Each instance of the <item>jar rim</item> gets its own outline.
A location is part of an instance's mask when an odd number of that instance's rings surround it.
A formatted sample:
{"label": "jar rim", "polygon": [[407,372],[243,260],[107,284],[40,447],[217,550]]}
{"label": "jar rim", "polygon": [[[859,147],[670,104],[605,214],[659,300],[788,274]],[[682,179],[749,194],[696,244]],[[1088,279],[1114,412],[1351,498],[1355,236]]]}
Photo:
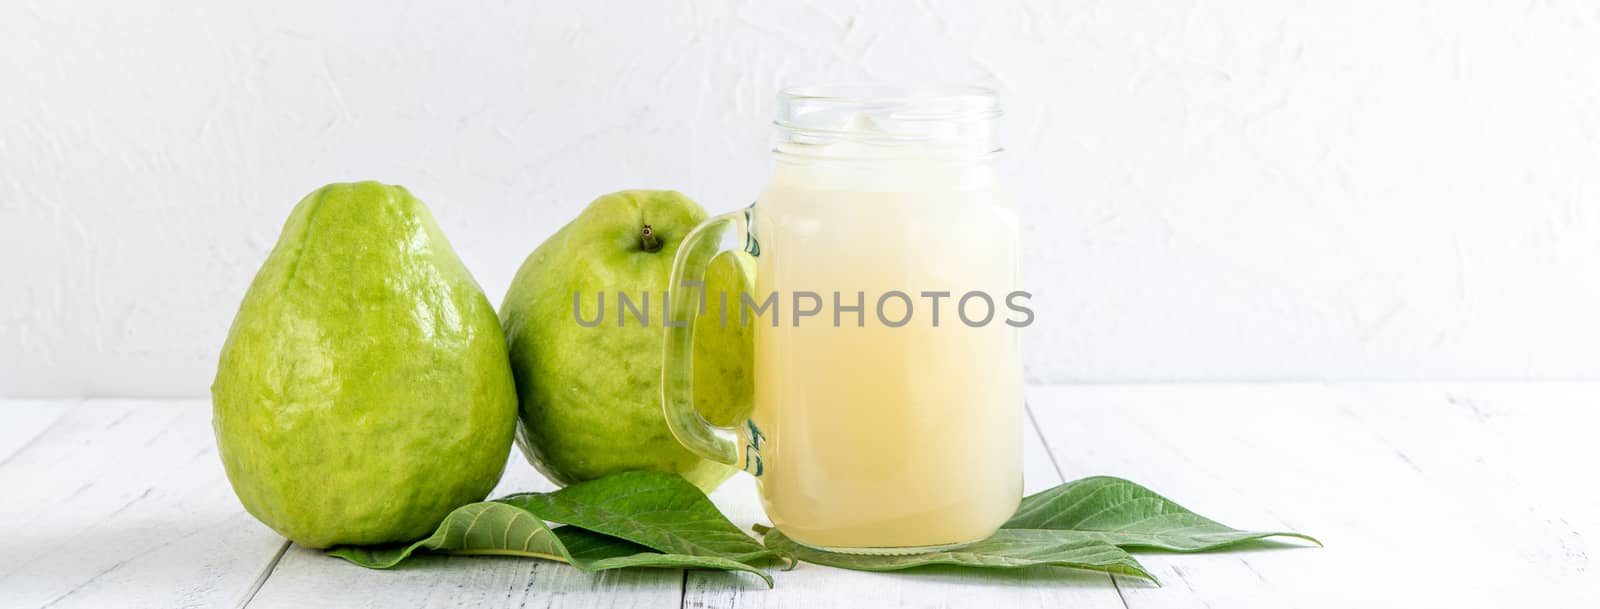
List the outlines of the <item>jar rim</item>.
{"label": "jar rim", "polygon": [[996,91],[988,87],[969,84],[898,84],[876,83],[821,83],[788,86],[780,89],[779,98],[850,101],[899,101],[922,100],[937,98],[966,98],[995,100],[998,96]]}
{"label": "jar rim", "polygon": [[827,83],[783,87],[778,94],[778,116],[774,122],[781,126],[809,128],[796,120],[804,113],[823,109],[887,112],[899,120],[924,121],[972,121],[991,120],[1002,116],[998,92],[987,87],[967,84],[873,84]]}
{"label": "jar rim", "polygon": [[1001,116],[997,92],[987,87],[967,84],[845,84],[818,84],[784,87],[778,94],[777,116],[772,123],[778,132],[779,144],[811,145],[845,141],[876,146],[898,147],[923,144],[960,145],[968,149],[967,154],[981,156],[999,152],[993,140],[992,122]]}

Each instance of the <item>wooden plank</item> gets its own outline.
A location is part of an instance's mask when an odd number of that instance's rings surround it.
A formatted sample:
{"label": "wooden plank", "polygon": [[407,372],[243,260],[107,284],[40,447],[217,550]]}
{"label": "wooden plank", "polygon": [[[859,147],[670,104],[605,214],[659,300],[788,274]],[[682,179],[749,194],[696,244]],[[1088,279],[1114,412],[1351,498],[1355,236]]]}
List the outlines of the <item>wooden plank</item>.
{"label": "wooden plank", "polygon": [[40,400],[0,399],[0,414],[4,419],[4,425],[0,425],[0,466],[4,465],[9,458],[35,440],[67,412],[82,402],[78,400]]}
{"label": "wooden plank", "polygon": [[[313,550],[292,546],[248,604],[249,609],[300,609],[313,606],[353,608],[372,607],[465,607],[488,608],[535,607],[651,607],[678,606],[682,593],[682,569],[628,569],[589,574],[558,562],[506,557],[475,557],[420,556],[393,570],[369,570]],[[529,465],[520,452],[513,449],[504,477],[491,498],[519,492],[552,490],[556,488]]]}
{"label": "wooden plank", "polygon": [[1203,514],[1245,528],[1291,528],[1320,536],[1327,549],[1260,548],[1241,552],[1199,555],[1143,554],[1139,558],[1167,584],[1161,588],[1122,578],[1117,581],[1129,606],[1134,607],[1594,606],[1600,595],[1590,540],[1600,539],[1596,488],[1586,470],[1600,455],[1591,437],[1600,424],[1600,385],[1488,387],[1446,386],[1197,385],[1033,388],[1028,394],[1051,451],[1068,477],[1110,473],[1141,482]]}
{"label": "wooden plank", "polygon": [[293,545],[249,605],[251,609],[285,607],[300,609],[320,606],[350,608],[373,607],[677,607],[681,596],[682,571],[663,569],[628,569],[589,574],[557,562],[506,557],[466,557],[420,556],[392,571],[373,571]]}
{"label": "wooden plank", "polygon": [[[204,401],[1,401],[0,518],[0,605],[23,607],[126,606],[319,606],[660,606],[729,607],[898,606],[1122,606],[1119,591],[1130,607],[1600,606],[1600,569],[1590,562],[1600,535],[1600,488],[1587,470],[1600,460],[1600,383],[1537,385],[1253,385],[1030,388],[1035,416],[1048,443],[1025,435],[1029,491],[1058,483],[1057,466],[1070,479],[1104,472],[1141,481],[1201,512],[1237,526],[1294,528],[1322,536],[1328,549],[1271,549],[1208,555],[1143,554],[1140,559],[1166,582],[1163,588],[1121,578],[1114,589],[1104,576],[1043,569],[1006,574],[934,569],[911,573],[866,574],[808,565],[780,574],[772,592],[748,575],[637,569],[590,576],[556,563],[503,558],[434,557],[395,571],[371,571],[293,547],[274,565],[282,540],[243,512],[221,474]],[[741,525],[764,521],[751,479],[741,475],[712,496]],[[551,487],[515,454],[498,494]]]}
{"label": "wooden plank", "polygon": [[[815,609],[822,607],[1096,607],[1120,609],[1124,606],[1107,575],[1048,567],[1014,571],[986,571],[940,567],[893,573],[867,573],[802,563],[791,571],[774,573],[778,585],[772,591],[747,577],[718,572],[688,571],[683,607],[698,608],[741,607]],[[734,522],[747,529],[751,523],[765,522],[753,478],[741,474],[711,496]],[[1025,486],[1030,493],[1052,486],[1062,481],[1030,421],[1020,438],[1025,447]]]}
{"label": "wooden plank", "polygon": [[[62,413],[36,438],[19,446],[0,466],[0,521],[6,524],[0,539],[0,595],[7,607],[176,607],[231,606],[243,598],[282,544],[281,539],[247,515],[232,494],[215,453],[208,404],[203,401],[92,401],[74,407],[73,402],[58,406]],[[0,402],[0,417],[31,420],[35,427],[49,415],[39,415],[38,402]]]}

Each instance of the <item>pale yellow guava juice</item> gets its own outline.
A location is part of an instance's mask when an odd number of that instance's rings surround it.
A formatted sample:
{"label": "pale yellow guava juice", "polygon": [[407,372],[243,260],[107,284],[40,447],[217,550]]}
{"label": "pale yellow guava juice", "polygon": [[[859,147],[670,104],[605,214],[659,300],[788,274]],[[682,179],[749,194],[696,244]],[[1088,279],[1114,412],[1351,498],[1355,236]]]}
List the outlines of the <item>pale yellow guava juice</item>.
{"label": "pale yellow guava juice", "polygon": [[[966,543],[987,537],[1012,515],[1022,495],[1023,376],[1017,328],[1004,322],[1022,317],[1006,307],[1007,295],[1019,289],[1020,233],[1015,206],[995,188],[988,166],[948,169],[937,164],[896,166],[890,174],[778,162],[771,183],[757,202],[753,230],[762,250],[778,254],[757,256],[757,297],[778,294],[777,325],[769,318],[751,319],[756,326],[755,408],[750,422],[759,430],[760,490],[768,516],[789,538],[814,547],[849,549],[915,548]],[[992,318],[974,328],[957,314],[963,295],[981,291],[992,300]],[[817,293],[822,305],[818,315],[796,319],[795,292]],[[988,307],[976,296],[965,303],[971,322],[983,318]],[[937,304],[926,293],[948,293]]]}

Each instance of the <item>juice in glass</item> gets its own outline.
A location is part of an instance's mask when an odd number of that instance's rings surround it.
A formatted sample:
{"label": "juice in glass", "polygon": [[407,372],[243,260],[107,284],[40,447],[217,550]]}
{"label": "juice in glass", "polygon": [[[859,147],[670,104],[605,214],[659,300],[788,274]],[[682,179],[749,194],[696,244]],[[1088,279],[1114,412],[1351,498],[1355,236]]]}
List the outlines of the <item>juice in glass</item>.
{"label": "juice in glass", "polygon": [[[696,433],[708,431],[672,402],[688,389],[674,371],[682,360],[673,350],[686,332],[668,327],[664,404],[675,434],[697,452],[741,465],[757,479],[765,510],[777,528],[800,544],[842,552],[897,553],[949,547],[986,538],[1012,515],[1021,497],[1022,369],[1016,311],[1007,308],[1008,298],[1020,288],[1020,229],[1016,209],[995,180],[991,120],[997,115],[992,94],[979,88],[900,92],[790,90],[780,97],[779,140],[769,183],[752,208],[708,221],[708,232],[722,222],[757,259],[754,304],[774,295],[774,308],[757,317],[745,306],[744,319],[755,326],[755,405],[749,421],[737,428],[737,454],[724,445],[697,445]],[[694,234],[682,246],[675,281],[695,278]],[[699,440],[722,442],[712,429]]]}

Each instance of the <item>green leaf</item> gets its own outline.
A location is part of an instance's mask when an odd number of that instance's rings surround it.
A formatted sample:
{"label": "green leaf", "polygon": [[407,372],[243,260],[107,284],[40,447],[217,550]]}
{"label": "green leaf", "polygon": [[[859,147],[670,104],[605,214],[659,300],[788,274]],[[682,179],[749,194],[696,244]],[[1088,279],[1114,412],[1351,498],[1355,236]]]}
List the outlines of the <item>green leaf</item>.
{"label": "green leaf", "polygon": [[[540,558],[566,562],[584,571],[595,571],[627,567],[701,568],[750,572],[760,577],[770,586],[774,583],[764,571],[737,559],[749,557],[749,552],[735,553],[732,557],[715,554],[713,548],[733,545],[726,543],[679,543],[684,551],[661,551],[653,546],[573,526],[550,527],[536,509],[540,502],[498,500],[465,505],[450,513],[430,537],[413,543],[368,547],[341,547],[330,549],[327,553],[369,568],[386,569],[397,565],[417,551],[431,551],[462,555],[498,555]],[[616,529],[642,540],[659,538],[662,534],[640,524],[635,530]],[[633,481],[606,482],[614,476],[576,486],[618,484],[625,486]],[[773,555],[748,536],[743,537],[764,556]],[[653,509],[650,503],[635,503],[628,507],[643,512]],[[728,528],[733,528],[707,500],[706,505]]]}
{"label": "green leaf", "polygon": [[418,550],[447,551],[460,554],[492,554],[534,557],[570,562],[568,553],[561,541],[544,521],[519,508],[494,502],[482,502],[465,505],[451,512],[430,537],[413,543],[363,547],[347,546],[330,549],[328,553],[370,568],[383,569],[393,567]]}
{"label": "green leaf", "polygon": [[586,571],[594,571],[630,567],[692,568],[749,572],[759,577],[770,587],[774,586],[772,577],[762,570],[738,561],[716,556],[700,556],[657,552],[634,543],[570,526],[562,526],[553,529],[569,551],[571,563]]}
{"label": "green leaf", "polygon": [[[764,545],[737,530],[696,487],[676,475],[652,472],[629,472],[547,493],[522,494],[465,506],[453,511],[429,538],[410,544],[334,548],[328,553],[371,568],[392,568],[417,551],[522,556],[564,561],[586,571],[631,567],[705,568],[751,572],[772,586],[772,578],[753,564],[769,557],[791,557],[817,564],[866,571],[890,571],[937,564],[985,568],[1016,568],[1046,564],[1154,579],[1125,549],[1145,548],[1187,552],[1205,551],[1272,536],[1289,536],[1317,543],[1314,538],[1294,532],[1240,531],[1200,516],[1132,482],[1112,477],[1095,477],[1071,482],[1025,498],[1015,516],[991,538],[952,550],[895,556],[842,554],[817,550],[797,544],[776,530],[763,527]],[[546,521],[566,525],[552,528]]]}
{"label": "green leaf", "polygon": [[1198,552],[1217,549],[1253,540],[1276,536],[1293,537],[1321,545],[1315,538],[1299,533],[1275,531],[1245,531],[1232,528],[1196,514],[1140,485],[1119,478],[1101,476],[1072,481],[1025,498],[1013,518],[1003,526],[1003,531],[1041,530],[1070,531],[1123,548],[1157,549],[1179,552]]}
{"label": "green leaf", "polygon": [[987,539],[951,550],[905,555],[860,555],[821,551],[795,543],[776,529],[766,529],[764,539],[768,547],[804,561],[827,566],[866,571],[892,571],[932,565],[951,565],[985,568],[1017,568],[1042,565],[1060,566],[1154,579],[1131,555],[1116,546],[1068,531],[1030,530],[1002,530]]}
{"label": "green leaf", "polygon": [[678,475],[647,471],[618,473],[596,481],[578,484],[550,493],[533,493],[508,496],[499,501],[528,510],[548,520],[628,540],[667,553],[717,557],[753,564],[776,554],[726,519],[704,493]]}

